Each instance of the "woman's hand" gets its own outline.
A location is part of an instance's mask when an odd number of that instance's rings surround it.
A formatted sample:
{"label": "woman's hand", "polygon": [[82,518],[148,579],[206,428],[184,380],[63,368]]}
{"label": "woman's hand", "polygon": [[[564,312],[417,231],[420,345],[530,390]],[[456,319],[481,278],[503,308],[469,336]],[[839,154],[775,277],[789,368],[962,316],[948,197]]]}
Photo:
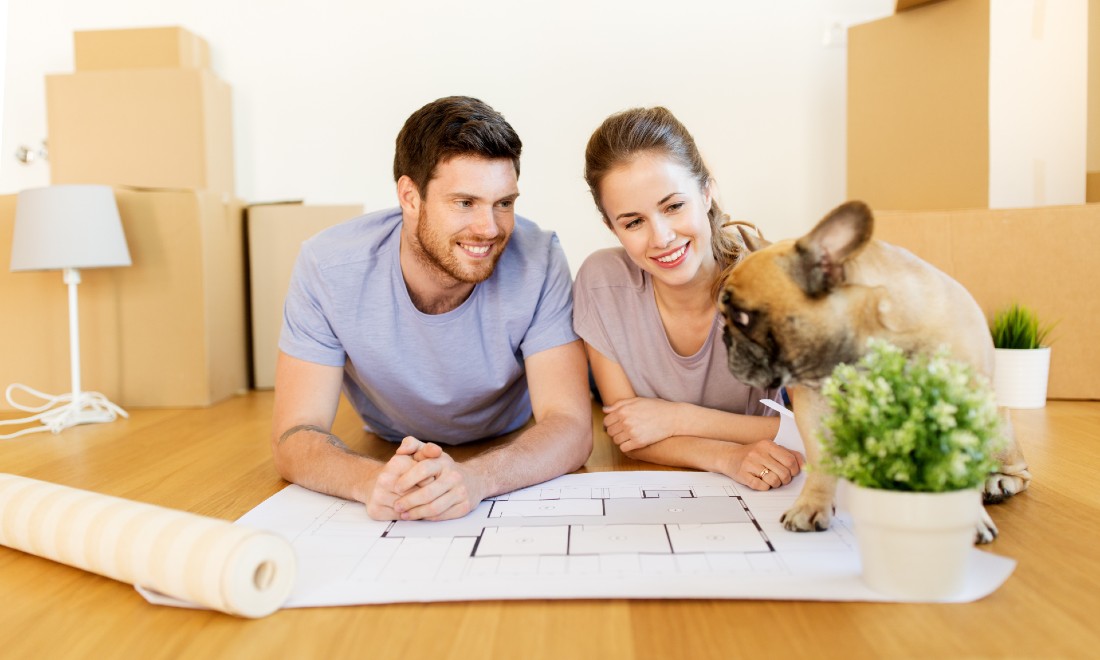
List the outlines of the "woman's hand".
{"label": "woman's hand", "polygon": [[682,404],[654,398],[633,397],[619,400],[612,405],[604,407],[604,425],[608,434],[624,453],[645,447],[677,434],[677,430]]}
{"label": "woman's hand", "polygon": [[800,453],[791,451],[769,440],[764,440],[746,445],[736,445],[726,469],[722,470],[730,478],[755,490],[767,490],[788,484],[801,470],[806,458]]}

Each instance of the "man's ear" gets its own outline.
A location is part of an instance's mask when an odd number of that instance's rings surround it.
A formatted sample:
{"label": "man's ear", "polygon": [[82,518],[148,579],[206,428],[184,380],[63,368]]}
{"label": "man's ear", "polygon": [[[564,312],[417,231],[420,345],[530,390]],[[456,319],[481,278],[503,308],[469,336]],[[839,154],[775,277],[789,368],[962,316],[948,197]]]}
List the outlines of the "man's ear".
{"label": "man's ear", "polygon": [[873,216],[869,207],[861,201],[849,201],[830,212],[806,235],[796,242],[796,255],[791,274],[807,295],[815,298],[824,295],[844,281],[844,264],[859,253],[870,240],[873,232]]}
{"label": "man's ear", "polygon": [[416,185],[408,175],[402,175],[398,180],[396,185],[399,204],[405,216],[413,218],[418,218],[422,199]]}

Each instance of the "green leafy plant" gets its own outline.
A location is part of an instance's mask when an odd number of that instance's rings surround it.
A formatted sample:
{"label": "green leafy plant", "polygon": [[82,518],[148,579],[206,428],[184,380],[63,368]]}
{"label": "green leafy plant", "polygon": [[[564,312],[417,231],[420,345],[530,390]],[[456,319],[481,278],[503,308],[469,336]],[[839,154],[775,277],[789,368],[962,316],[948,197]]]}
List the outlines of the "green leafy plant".
{"label": "green leafy plant", "polygon": [[1016,349],[1034,349],[1042,347],[1049,333],[1053,329],[1053,325],[1041,326],[1037,316],[1033,310],[1018,303],[1014,303],[996,313],[990,327],[995,348]]}
{"label": "green leafy plant", "polygon": [[822,469],[862,487],[904,491],[939,492],[979,487],[996,466],[993,456],[1000,443],[1000,423],[991,385],[966,364],[950,359],[945,347],[933,354],[907,357],[901,349],[885,341],[871,340],[868,353],[856,364],[839,364],[823,386],[823,394],[830,407],[819,436],[823,447]]}

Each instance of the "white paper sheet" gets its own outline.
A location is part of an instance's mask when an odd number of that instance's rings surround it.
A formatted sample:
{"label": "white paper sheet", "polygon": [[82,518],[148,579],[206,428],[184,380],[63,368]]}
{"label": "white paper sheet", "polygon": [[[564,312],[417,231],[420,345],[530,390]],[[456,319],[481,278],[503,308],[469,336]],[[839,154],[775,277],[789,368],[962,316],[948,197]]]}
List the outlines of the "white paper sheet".
{"label": "white paper sheet", "polygon": [[[513,599],[648,598],[694,598],[865,601],[892,601],[861,582],[859,557],[848,517],[842,510],[826,532],[795,533],[784,530],[778,518],[792,504],[803,484],[804,474],[783,488],[760,493],[712,473],[660,471],[571,474],[484,502],[463,519],[440,522],[379,522],[369,519],[363,505],[289,485],[245,515],[237,523],[275,532],[290,541],[298,554],[298,581],[285,607],[309,607],[377,603]],[[968,602],[987,596],[1009,578],[1016,561],[974,549],[965,590],[944,602]],[[780,443],[799,450],[802,442],[793,424],[782,424]],[[143,591],[152,602],[178,604]]]}

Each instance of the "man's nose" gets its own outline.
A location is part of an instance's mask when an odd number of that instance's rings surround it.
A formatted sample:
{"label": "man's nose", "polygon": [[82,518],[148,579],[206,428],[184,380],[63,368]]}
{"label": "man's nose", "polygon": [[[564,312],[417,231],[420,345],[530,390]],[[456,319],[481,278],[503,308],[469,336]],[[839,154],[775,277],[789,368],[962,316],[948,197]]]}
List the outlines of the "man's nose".
{"label": "man's nose", "polygon": [[500,231],[495,214],[495,210],[492,206],[478,214],[474,223],[471,227],[478,237],[490,239],[494,238],[498,235]]}

